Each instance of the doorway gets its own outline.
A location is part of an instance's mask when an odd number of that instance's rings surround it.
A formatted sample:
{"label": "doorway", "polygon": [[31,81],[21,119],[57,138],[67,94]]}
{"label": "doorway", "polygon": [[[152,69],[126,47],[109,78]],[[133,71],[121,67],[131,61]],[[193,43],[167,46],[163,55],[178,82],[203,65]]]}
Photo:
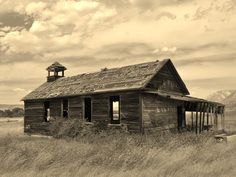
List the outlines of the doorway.
{"label": "doorway", "polygon": [[84,118],[87,122],[91,122],[92,112],[92,105],[91,98],[84,98]]}
{"label": "doorway", "polygon": [[183,126],[183,117],[184,119],[183,112],[183,107],[182,106],[178,106],[177,109],[177,118],[178,130],[180,130]]}
{"label": "doorway", "polygon": [[49,101],[45,101],[44,104],[44,120],[45,122],[49,122],[50,116],[50,102]]}

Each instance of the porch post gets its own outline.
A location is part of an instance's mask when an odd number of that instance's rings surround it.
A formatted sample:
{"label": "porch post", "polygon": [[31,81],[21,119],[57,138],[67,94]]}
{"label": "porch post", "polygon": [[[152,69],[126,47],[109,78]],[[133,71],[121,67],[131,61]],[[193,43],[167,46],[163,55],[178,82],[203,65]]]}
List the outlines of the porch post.
{"label": "porch post", "polygon": [[201,128],[202,124],[202,103],[200,103],[200,113],[199,126],[199,133],[201,133],[202,127]]}
{"label": "porch post", "polygon": [[195,129],[196,127],[195,131],[196,129],[196,134],[198,134],[198,103],[196,103],[196,122]]}
{"label": "porch post", "polygon": [[210,108],[209,110],[209,104],[207,104],[207,131],[209,131],[209,112]]}
{"label": "porch post", "polygon": [[223,120],[222,119],[223,123],[222,121],[223,131],[225,131],[225,107],[223,106],[222,112]]}
{"label": "porch post", "polygon": [[206,105],[207,103],[202,104],[204,105],[203,108],[203,114],[202,127],[202,131],[204,131],[204,127],[205,119]]}
{"label": "porch post", "polygon": [[193,132],[194,127],[193,122],[193,110],[191,113],[191,129]]}

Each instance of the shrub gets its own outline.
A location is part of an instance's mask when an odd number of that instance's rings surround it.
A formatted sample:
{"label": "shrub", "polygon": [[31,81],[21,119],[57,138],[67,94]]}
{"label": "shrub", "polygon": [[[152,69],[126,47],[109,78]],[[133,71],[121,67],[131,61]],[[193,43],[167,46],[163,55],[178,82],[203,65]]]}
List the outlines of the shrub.
{"label": "shrub", "polygon": [[106,120],[100,121],[96,121],[92,123],[90,123],[77,119],[68,119],[56,118],[50,122],[50,133],[53,137],[58,138],[68,137],[73,138],[80,136],[92,136],[96,134],[99,134],[99,136],[114,135],[114,134],[127,133],[127,131],[125,128],[112,126],[108,128],[108,123]]}

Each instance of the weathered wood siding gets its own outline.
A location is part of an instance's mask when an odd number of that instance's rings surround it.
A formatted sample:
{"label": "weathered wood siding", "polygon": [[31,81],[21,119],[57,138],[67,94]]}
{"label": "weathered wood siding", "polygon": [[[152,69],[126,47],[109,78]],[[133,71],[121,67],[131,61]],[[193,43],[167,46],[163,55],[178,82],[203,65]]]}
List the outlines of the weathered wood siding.
{"label": "weathered wood siding", "polygon": [[139,94],[137,93],[131,93],[129,94],[125,94],[121,95],[121,116],[121,123],[122,123],[126,124],[129,131],[134,132],[139,132],[141,128],[140,126],[141,124],[141,117],[139,103]]}
{"label": "weathered wood siding", "polygon": [[121,124],[122,124],[127,127],[129,131],[140,131],[140,121],[141,121],[139,109],[139,94],[137,93],[111,93],[109,94],[100,94],[88,96],[84,96],[71,98],[69,100],[69,115],[70,117],[83,119],[84,102],[84,98],[87,97],[91,97],[92,105],[92,119],[91,117],[92,122],[99,121],[106,121],[109,125],[111,121],[110,114],[110,96],[120,96],[120,112]]}
{"label": "weathered wood siding", "polygon": [[74,98],[70,98],[68,99],[69,107],[69,116],[70,118],[74,118],[83,119],[83,99],[80,97],[72,97]]}
{"label": "weathered wood siding", "polygon": [[48,127],[48,123],[44,121],[44,102],[42,101],[26,101],[24,106],[25,110],[24,123],[24,131],[25,133],[40,134],[47,134],[49,131]]}
{"label": "weathered wood siding", "polygon": [[147,86],[149,88],[153,88],[158,90],[159,91],[168,92],[172,93],[183,94],[183,90],[182,90],[180,85],[176,77],[171,71],[168,66],[169,65],[165,65],[161,70],[151,81]]}
{"label": "weathered wood siding", "polygon": [[110,96],[106,95],[100,94],[102,95],[94,95],[91,97],[92,101],[92,122],[95,121],[106,121],[110,123],[109,120],[110,122],[109,115],[109,97]]}
{"label": "weathered wood siding", "polygon": [[154,128],[157,129],[161,130],[177,128],[177,106],[181,105],[181,103],[173,100],[169,100],[158,96],[153,94],[142,94],[143,96],[143,122],[143,126],[144,130],[149,130]]}
{"label": "weathered wood siding", "polygon": [[141,117],[140,119],[139,104],[139,94],[137,93],[115,93],[113,94],[104,94],[94,95],[90,98],[92,98],[92,122],[95,121],[106,121],[109,123],[111,122],[110,113],[110,106],[109,104],[110,96],[120,96],[120,112],[121,124],[127,126],[128,130],[131,131],[140,131],[140,123]]}
{"label": "weathered wood siding", "polygon": [[61,107],[62,103],[61,99],[52,99],[54,100],[49,100],[50,104],[50,115],[52,118],[56,118],[61,117],[62,112]]}
{"label": "weathered wood siding", "polygon": [[[127,127],[130,132],[136,132],[140,131],[141,119],[140,115],[139,97],[139,93],[114,93],[112,94],[102,94],[86,96],[82,96],[72,97],[68,98],[69,109],[68,107],[69,118],[77,118],[83,120],[84,102],[84,97],[91,97],[92,105],[92,119],[91,117],[92,122],[101,121],[106,121],[109,125],[111,121],[110,114],[110,96],[120,96],[120,112],[121,124]],[[49,127],[50,123],[44,121],[44,101],[30,101],[25,103],[25,132],[29,133],[33,133],[48,134],[49,132]],[[62,117],[62,99],[51,99],[49,100],[45,100],[50,102],[50,115],[53,119]]]}

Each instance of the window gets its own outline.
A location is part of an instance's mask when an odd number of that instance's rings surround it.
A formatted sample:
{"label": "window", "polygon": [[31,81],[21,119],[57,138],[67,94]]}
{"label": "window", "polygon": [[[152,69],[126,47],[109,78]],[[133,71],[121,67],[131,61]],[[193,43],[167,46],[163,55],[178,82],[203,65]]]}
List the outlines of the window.
{"label": "window", "polygon": [[91,122],[92,112],[91,98],[84,98],[84,118],[87,122]]}
{"label": "window", "polygon": [[63,106],[62,111],[63,118],[68,118],[68,99],[64,99],[62,105],[63,103],[62,108]]}
{"label": "window", "polygon": [[111,124],[120,124],[120,100],[119,96],[113,96],[111,97],[110,98],[110,110]]}
{"label": "window", "polygon": [[50,103],[51,102],[48,101],[44,102],[44,120],[45,122],[49,122],[50,120]]}

